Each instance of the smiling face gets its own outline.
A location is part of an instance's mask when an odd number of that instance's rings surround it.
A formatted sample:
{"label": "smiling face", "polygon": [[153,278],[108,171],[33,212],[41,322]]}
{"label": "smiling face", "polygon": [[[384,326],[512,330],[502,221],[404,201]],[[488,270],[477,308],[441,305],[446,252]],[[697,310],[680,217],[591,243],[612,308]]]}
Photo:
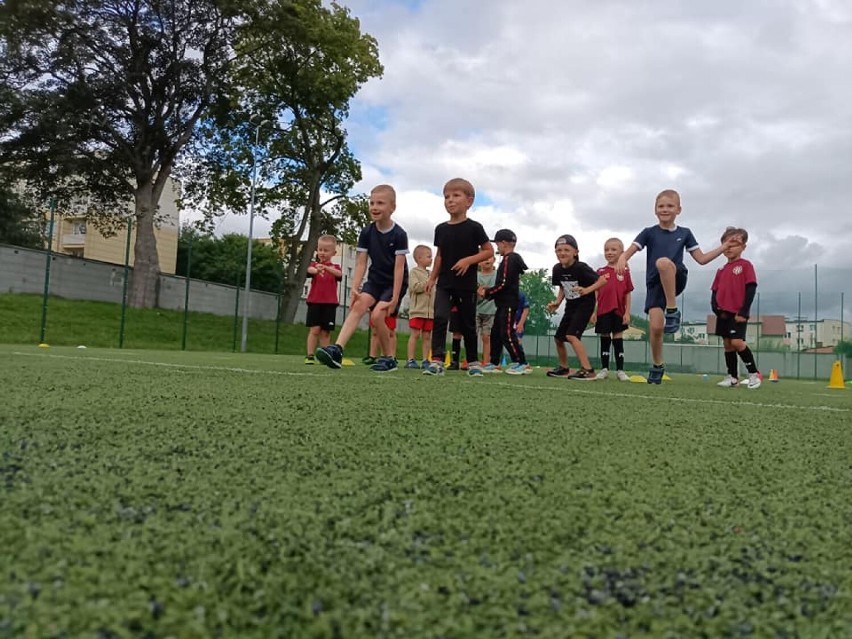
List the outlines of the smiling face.
{"label": "smiling face", "polygon": [[377,187],[371,191],[369,203],[369,213],[372,220],[378,224],[387,223],[395,209],[395,192],[389,187]]}
{"label": "smiling face", "polygon": [[659,221],[659,225],[664,228],[671,228],[675,226],[675,220],[681,211],[680,197],[675,193],[669,193],[663,192],[657,198],[655,206],[655,213]]}
{"label": "smiling face", "polygon": [[605,242],[604,249],[604,256],[608,265],[613,266],[624,251],[623,244],[619,239],[610,239]]}
{"label": "smiling face", "polygon": [[576,261],[579,251],[569,244],[564,243],[556,246],[555,250],[556,256],[560,264],[564,266],[569,266]]}
{"label": "smiling face", "polygon": [[328,262],[336,253],[336,242],[325,240],[319,240],[317,247],[317,255],[320,262]]}

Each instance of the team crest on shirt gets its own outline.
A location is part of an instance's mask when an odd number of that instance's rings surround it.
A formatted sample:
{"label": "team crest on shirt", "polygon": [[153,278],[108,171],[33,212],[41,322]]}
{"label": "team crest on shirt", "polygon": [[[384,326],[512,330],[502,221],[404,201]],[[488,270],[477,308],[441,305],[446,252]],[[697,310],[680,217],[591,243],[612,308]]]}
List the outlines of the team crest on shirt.
{"label": "team crest on shirt", "polygon": [[617,274],[616,277],[618,281],[623,282],[624,280],[624,276],[621,274]]}
{"label": "team crest on shirt", "polygon": [[742,273],[743,269],[741,265],[736,265],[732,270],[733,274],[735,275],[739,275]]}

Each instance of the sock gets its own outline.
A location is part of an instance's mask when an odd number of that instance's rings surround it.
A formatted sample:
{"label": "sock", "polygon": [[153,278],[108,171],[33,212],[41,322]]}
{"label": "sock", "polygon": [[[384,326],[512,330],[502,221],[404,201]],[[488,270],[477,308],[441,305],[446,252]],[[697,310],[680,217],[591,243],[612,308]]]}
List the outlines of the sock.
{"label": "sock", "polygon": [[735,351],[725,351],[725,360],[728,373],[731,377],[737,378],[738,376],[737,355]]}
{"label": "sock", "polygon": [[666,307],[665,310],[666,313],[673,313],[678,311],[678,309],[675,305],[675,307]]}
{"label": "sock", "polygon": [[608,335],[600,335],[600,351],[601,367],[609,369],[610,352],[610,348],[612,341],[611,337]]}
{"label": "sock", "polygon": [[625,361],[624,352],[624,342],[623,338],[614,338],[612,342],[613,343],[617,370],[624,370]]}
{"label": "sock", "polygon": [[757,373],[757,369],[753,353],[747,345],[743,350],[739,352],[739,356],[742,360],[745,365],[747,370],[750,374],[753,373]]}
{"label": "sock", "polygon": [[452,342],[451,357],[451,362],[458,364],[460,360],[461,339],[453,338]]}

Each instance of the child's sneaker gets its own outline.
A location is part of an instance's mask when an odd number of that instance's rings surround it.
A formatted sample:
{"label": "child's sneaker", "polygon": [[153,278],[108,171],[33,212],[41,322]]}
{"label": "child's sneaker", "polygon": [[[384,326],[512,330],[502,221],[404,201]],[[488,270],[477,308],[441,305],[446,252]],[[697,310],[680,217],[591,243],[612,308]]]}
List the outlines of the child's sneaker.
{"label": "child's sneaker", "polygon": [[621,370],[617,370],[616,375],[618,381],[626,382],[630,382],[630,377],[627,375],[625,371]]}
{"label": "child's sneaker", "polygon": [[422,374],[427,375],[437,376],[444,375],[444,366],[439,362],[430,362],[428,366],[424,370],[423,368]]}
{"label": "child's sneaker", "polygon": [[478,362],[472,363],[467,366],[467,374],[470,376],[483,376],[482,368]]}
{"label": "child's sneaker", "polygon": [[409,359],[406,363],[405,368],[408,369],[420,369],[420,363],[419,365],[416,359]]}
{"label": "child's sneaker", "polygon": [[304,360],[304,364],[307,365],[314,365],[315,363],[315,359],[314,355],[307,355]]}
{"label": "child's sneaker", "polygon": [[316,359],[321,363],[331,368],[342,368],[343,349],[336,344],[333,344],[328,346],[318,348],[315,352]]}
{"label": "child's sneaker", "polygon": [[603,368],[596,374],[596,379],[600,380],[604,380],[608,378],[608,370],[607,368]]}
{"label": "child's sneaker", "polygon": [[753,373],[749,373],[748,377],[747,388],[752,390],[756,389],[760,387],[762,382],[758,372]]}
{"label": "child's sneaker", "polygon": [[670,334],[678,331],[680,327],[681,315],[680,311],[677,309],[665,311],[665,318],[664,333]]}
{"label": "child's sneaker", "polygon": [[576,371],[572,374],[567,377],[572,380],[589,381],[593,381],[597,379],[597,377],[593,369],[585,369],[581,368]]}
{"label": "child's sneaker", "polygon": [[664,373],[665,372],[664,365],[652,365],[649,370],[647,378],[647,384],[661,384]]}
{"label": "child's sneaker", "polygon": [[446,370],[451,371],[455,371],[460,370],[460,366],[458,361],[452,361],[446,368]]}
{"label": "child's sneaker", "polygon": [[429,367],[429,366],[431,363],[429,360],[425,359],[423,360],[422,361],[420,367],[423,371],[424,370]]}
{"label": "child's sneaker", "polygon": [[515,375],[522,375],[526,374],[526,365],[519,363],[514,363],[505,369],[506,374]]}
{"label": "child's sneaker", "polygon": [[375,364],[370,367],[370,370],[376,372],[392,372],[398,370],[397,360],[392,357],[387,357],[383,356],[378,358]]}
{"label": "child's sneaker", "polygon": [[501,368],[494,364],[490,362],[481,367],[481,372],[486,374],[499,373],[501,372]]}
{"label": "child's sneaker", "polygon": [[570,369],[559,366],[551,370],[547,371],[546,375],[549,377],[568,378],[571,374]]}
{"label": "child's sneaker", "polygon": [[717,386],[727,388],[733,388],[738,387],[739,383],[738,378],[730,375],[728,375],[721,381],[717,383]]}
{"label": "child's sneaker", "polygon": [[377,359],[371,356],[364,356],[361,361],[364,365],[371,366],[376,363]]}

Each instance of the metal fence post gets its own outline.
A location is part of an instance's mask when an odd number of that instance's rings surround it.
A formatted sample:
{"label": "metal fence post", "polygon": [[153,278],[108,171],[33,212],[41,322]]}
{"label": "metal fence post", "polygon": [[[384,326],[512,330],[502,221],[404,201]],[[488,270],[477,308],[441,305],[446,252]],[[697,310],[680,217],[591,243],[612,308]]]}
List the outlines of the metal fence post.
{"label": "metal fence post", "polygon": [[45,343],[48,300],[50,281],[50,273],[52,257],[52,248],[54,239],[54,230],[56,206],[56,201],[53,197],[50,202],[50,217],[48,231],[48,246],[46,254],[46,260],[44,278],[44,289],[43,294],[39,344]]}
{"label": "metal fence post", "polygon": [[132,227],[133,218],[129,216],[128,220],[126,244],[125,249],[124,272],[122,296],[119,343],[119,348],[123,348],[125,331],[125,326],[127,299],[127,288],[129,276],[129,261]]}
{"label": "metal fence post", "polygon": [[182,337],[181,350],[186,350],[188,322],[188,308],[190,292],[190,282],[192,255],[193,233],[190,232],[187,255],[187,265],[185,277],[186,278],[185,285],[184,313],[183,320]]}

